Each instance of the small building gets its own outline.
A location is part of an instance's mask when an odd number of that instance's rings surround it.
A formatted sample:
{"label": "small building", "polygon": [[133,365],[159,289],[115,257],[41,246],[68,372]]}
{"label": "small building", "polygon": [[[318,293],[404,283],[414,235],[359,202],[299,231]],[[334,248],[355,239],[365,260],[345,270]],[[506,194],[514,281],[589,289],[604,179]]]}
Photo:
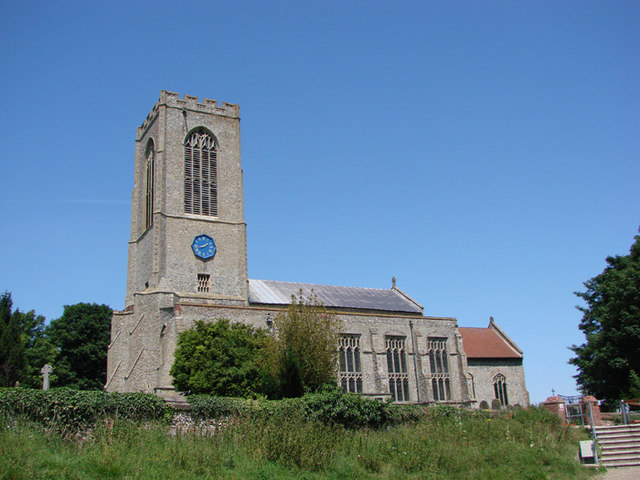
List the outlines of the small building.
{"label": "small building", "polygon": [[529,396],[526,388],[523,364],[523,353],[518,347],[497,325],[491,317],[487,328],[477,328],[463,327],[459,328],[466,357],[466,362],[471,385],[471,392],[479,408],[486,409],[495,409],[510,405],[517,405],[525,407],[529,404]]}
{"label": "small building", "polygon": [[[124,392],[152,392],[167,398],[176,396],[170,373],[179,334],[200,320],[213,321],[222,318],[264,328],[289,305],[293,294],[313,295],[341,319],[344,327],[339,343],[339,372],[337,381],[343,390],[397,402],[477,405],[474,388],[489,402],[493,379],[471,371],[456,318],[427,316],[421,305],[397,287],[394,279],[390,289],[305,284],[248,278],[246,230],[240,148],[239,106],[163,91],[159,100],[137,131],[125,307],[113,314],[108,355],[106,390]],[[527,396],[522,369],[522,353],[514,346],[519,354],[519,382],[509,383],[508,399],[505,382],[501,404],[511,404],[513,399],[523,405]],[[509,370],[503,370],[508,383],[513,377]]]}

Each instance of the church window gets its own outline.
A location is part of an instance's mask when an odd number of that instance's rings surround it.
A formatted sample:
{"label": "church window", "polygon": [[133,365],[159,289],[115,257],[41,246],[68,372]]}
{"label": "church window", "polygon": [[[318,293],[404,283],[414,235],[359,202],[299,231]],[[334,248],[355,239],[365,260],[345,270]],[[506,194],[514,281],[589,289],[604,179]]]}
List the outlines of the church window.
{"label": "church window", "polygon": [[434,401],[446,401],[451,399],[450,384],[450,377],[448,365],[447,346],[447,338],[429,337],[427,345],[430,367],[432,389]]}
{"label": "church window", "polygon": [[405,345],[406,337],[389,336],[385,338],[388,372],[389,388],[393,401],[402,402],[410,401]]}
{"label": "church window", "polygon": [[495,395],[495,399],[499,400],[502,406],[507,406],[508,404],[507,387],[506,378],[503,374],[499,374],[495,375],[493,379],[494,391]]}
{"label": "church window", "polygon": [[360,335],[344,335],[339,338],[338,344],[339,360],[339,381],[343,392],[362,393],[362,373],[360,353]]}
{"label": "church window", "polygon": [[213,135],[201,127],[192,131],[187,137],[185,142],[184,187],[184,193],[185,213],[209,216],[218,216],[217,185],[217,146]]}
{"label": "church window", "polygon": [[150,139],[147,145],[145,154],[146,160],[146,183],[145,206],[145,230],[149,228],[153,223],[154,193],[154,168],[155,156],[153,140]]}
{"label": "church window", "polygon": [[205,293],[210,291],[210,275],[208,274],[198,274],[197,279],[197,291],[203,293]]}

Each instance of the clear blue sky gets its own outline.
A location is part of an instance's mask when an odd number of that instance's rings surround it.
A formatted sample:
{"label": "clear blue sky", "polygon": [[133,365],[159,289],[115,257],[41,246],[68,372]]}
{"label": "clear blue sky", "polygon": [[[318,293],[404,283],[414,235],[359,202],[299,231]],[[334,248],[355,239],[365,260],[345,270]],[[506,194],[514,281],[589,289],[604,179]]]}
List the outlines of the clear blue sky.
{"label": "clear blue sky", "polygon": [[119,310],[124,304],[135,132],[163,89],[240,104],[250,278],[387,288],[396,275],[399,287],[424,305],[426,315],[457,317],[461,326],[486,327],[490,315],[523,348],[528,386],[533,402],[543,401],[554,390],[567,395],[576,392],[568,345],[583,342],[574,291],[582,289],[582,282],[604,270],[606,256],[627,253],[640,224],[640,3],[607,1],[476,1],[170,2],[21,2],[2,0],[0,6],[1,173],[0,289],[12,291],[15,306],[42,314],[49,320],[59,317],[65,304],[97,301]]}

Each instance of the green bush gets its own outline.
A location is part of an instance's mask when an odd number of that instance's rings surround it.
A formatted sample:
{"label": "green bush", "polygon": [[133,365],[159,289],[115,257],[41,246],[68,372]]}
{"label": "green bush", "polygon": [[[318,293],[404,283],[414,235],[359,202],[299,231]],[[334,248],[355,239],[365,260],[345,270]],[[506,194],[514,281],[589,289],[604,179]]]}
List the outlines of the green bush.
{"label": "green bush", "polygon": [[257,329],[241,323],[232,323],[226,319],[219,319],[214,323],[197,320],[194,327],[185,331],[180,334],[174,361],[170,372],[174,379],[173,383],[178,391],[219,396],[240,397],[250,397],[264,393],[265,388],[263,382],[264,373],[261,364],[261,354],[270,338],[265,329]]}
{"label": "green bush", "polygon": [[[350,429],[367,428],[380,428],[396,424],[418,420],[425,415],[426,407],[403,405],[395,405],[367,398],[360,395],[342,392],[335,386],[326,386],[318,393],[308,393],[301,397],[285,399],[277,401],[267,400],[247,400],[235,398],[196,395],[187,397],[192,408],[191,414],[194,419],[209,419],[230,416],[244,415],[256,419],[278,417],[284,421],[290,417],[303,417],[309,420],[332,426],[337,425]],[[450,406],[455,411],[459,410]]]}
{"label": "green bush", "polygon": [[200,420],[212,419],[231,416],[237,416],[241,414],[246,413],[250,410],[250,401],[238,398],[230,397],[222,397],[206,395],[192,395],[188,397],[188,401],[191,407],[190,413],[192,418]]}
{"label": "green bush", "polygon": [[390,404],[367,398],[360,395],[342,392],[336,388],[326,388],[319,393],[307,394],[299,399],[307,417],[329,425],[340,425],[351,429],[367,427],[378,428],[394,423],[395,417],[393,412],[394,406]]}
{"label": "green bush", "polygon": [[106,417],[117,417],[133,421],[160,421],[169,415],[170,409],[162,400],[152,394],[134,393],[110,393],[98,391],[80,391],[67,388],[59,388],[46,391],[22,388],[2,388],[0,392],[0,414],[7,418],[21,417],[44,426],[66,434],[74,433],[93,426],[97,421]]}

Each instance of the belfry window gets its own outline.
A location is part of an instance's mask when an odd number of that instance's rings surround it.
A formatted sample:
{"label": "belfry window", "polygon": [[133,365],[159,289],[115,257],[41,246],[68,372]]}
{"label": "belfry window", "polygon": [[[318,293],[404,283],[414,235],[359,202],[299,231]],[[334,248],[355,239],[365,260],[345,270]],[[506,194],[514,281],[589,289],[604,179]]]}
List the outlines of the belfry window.
{"label": "belfry window", "polygon": [[385,338],[388,372],[389,388],[393,401],[402,402],[410,401],[405,345],[405,337],[390,336]]}
{"label": "belfry window", "polygon": [[185,140],[184,187],[184,195],[185,213],[210,216],[218,216],[217,185],[217,146],[213,135],[201,127],[192,131]]}
{"label": "belfry window", "polygon": [[338,344],[339,362],[339,381],[343,392],[362,393],[362,373],[360,353],[360,335],[344,335],[339,338]]}
{"label": "belfry window", "polygon": [[450,386],[450,378],[448,365],[447,348],[447,338],[442,338],[430,337],[427,343],[429,359],[433,397],[434,401],[445,401],[451,399]]}
{"label": "belfry window", "polygon": [[493,379],[495,398],[500,401],[501,406],[507,406],[508,404],[507,388],[506,377],[502,374],[499,373],[494,376]]}
{"label": "belfry window", "polygon": [[147,145],[145,154],[146,162],[146,182],[145,205],[145,230],[149,228],[153,223],[154,192],[154,168],[155,156],[153,140],[150,139]]}

